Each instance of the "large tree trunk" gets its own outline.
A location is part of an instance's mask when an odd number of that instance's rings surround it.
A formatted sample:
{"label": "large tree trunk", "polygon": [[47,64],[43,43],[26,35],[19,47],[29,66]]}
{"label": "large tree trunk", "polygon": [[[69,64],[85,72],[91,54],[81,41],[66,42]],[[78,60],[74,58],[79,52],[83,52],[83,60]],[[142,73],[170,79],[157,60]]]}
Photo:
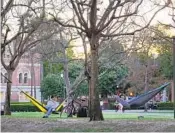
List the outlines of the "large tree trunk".
{"label": "large tree trunk", "polygon": [[5,106],[4,111],[5,115],[11,115],[10,105],[11,97],[11,91],[12,77],[13,71],[11,70],[7,70],[8,78],[7,82],[7,86],[5,100]]}
{"label": "large tree trunk", "polygon": [[92,44],[91,46],[91,75],[89,87],[89,104],[90,106],[89,111],[90,121],[97,121],[104,120],[100,106],[99,95],[99,90],[97,85],[98,83],[98,61],[97,63],[98,59],[98,49],[96,48],[97,49],[92,48]]}

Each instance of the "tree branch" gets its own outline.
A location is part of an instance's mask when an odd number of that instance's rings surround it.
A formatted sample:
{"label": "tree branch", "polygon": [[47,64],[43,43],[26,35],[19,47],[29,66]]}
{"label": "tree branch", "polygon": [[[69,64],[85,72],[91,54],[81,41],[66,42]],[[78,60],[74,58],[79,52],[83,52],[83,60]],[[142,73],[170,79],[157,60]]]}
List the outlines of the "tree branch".
{"label": "tree branch", "polygon": [[135,33],[140,31],[148,27],[152,21],[153,19],[159,11],[160,11],[170,4],[171,3],[166,3],[163,7],[156,11],[147,24],[143,27],[132,32],[124,33],[110,34],[105,34],[101,33],[101,36],[104,37],[113,37],[125,35],[134,35]]}
{"label": "tree branch", "polygon": [[69,24],[65,24],[56,18],[53,14],[49,13],[53,18],[55,22],[56,22],[62,26],[65,27],[69,27],[78,29],[84,32],[86,31],[80,27],[73,25]]}
{"label": "tree branch", "polygon": [[[1,12],[1,15],[2,21],[9,10],[10,10],[13,4],[14,0],[9,0],[5,7]],[[3,6],[3,5],[2,4],[2,6]]]}

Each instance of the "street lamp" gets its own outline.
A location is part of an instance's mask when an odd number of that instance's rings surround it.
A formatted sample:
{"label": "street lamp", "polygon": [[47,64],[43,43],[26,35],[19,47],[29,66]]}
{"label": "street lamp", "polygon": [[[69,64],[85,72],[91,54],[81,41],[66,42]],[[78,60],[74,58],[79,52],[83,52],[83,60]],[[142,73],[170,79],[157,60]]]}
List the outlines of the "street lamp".
{"label": "street lamp", "polygon": [[131,96],[133,96],[133,93],[131,92],[128,94]]}
{"label": "street lamp", "polygon": [[175,118],[175,36],[173,36],[173,79],[174,93],[174,120]]}
{"label": "street lamp", "polygon": [[[66,87],[64,85],[63,89],[63,93],[65,99],[66,97]],[[63,78],[64,81],[63,74],[62,73],[60,74],[61,78]]]}

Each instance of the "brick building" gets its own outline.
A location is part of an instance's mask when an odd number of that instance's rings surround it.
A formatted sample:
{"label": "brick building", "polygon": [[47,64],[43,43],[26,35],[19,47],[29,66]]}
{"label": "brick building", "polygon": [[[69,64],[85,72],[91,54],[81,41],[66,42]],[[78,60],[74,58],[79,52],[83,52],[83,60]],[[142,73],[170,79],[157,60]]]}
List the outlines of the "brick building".
{"label": "brick building", "polygon": [[[41,100],[40,84],[41,80],[41,66],[39,62],[35,60],[33,60],[30,58],[32,57],[27,54],[21,58],[21,59],[16,69],[13,73],[12,78],[11,99],[11,101],[16,102],[26,102],[30,100],[24,95],[24,94],[20,92],[19,88],[31,95],[35,96],[36,94],[36,98],[39,100]],[[1,93],[0,91],[1,102],[4,102],[5,100],[5,95],[7,82],[5,78],[1,75]],[[4,69],[2,65],[1,66],[1,73],[6,76],[7,76],[6,70]],[[4,55],[4,58],[8,61],[9,56],[8,55]],[[36,55],[35,56],[36,58]]]}

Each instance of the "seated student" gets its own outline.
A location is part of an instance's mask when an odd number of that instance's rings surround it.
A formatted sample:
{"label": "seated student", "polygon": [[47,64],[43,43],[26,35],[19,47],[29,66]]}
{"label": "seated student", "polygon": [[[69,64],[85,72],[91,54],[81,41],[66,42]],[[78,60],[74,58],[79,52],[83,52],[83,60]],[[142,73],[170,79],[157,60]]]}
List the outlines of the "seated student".
{"label": "seated student", "polygon": [[51,100],[48,101],[46,107],[47,111],[45,115],[44,114],[43,118],[48,118],[49,116],[52,112],[53,110],[54,112],[56,108],[59,104],[57,101],[57,96],[51,96]]}

